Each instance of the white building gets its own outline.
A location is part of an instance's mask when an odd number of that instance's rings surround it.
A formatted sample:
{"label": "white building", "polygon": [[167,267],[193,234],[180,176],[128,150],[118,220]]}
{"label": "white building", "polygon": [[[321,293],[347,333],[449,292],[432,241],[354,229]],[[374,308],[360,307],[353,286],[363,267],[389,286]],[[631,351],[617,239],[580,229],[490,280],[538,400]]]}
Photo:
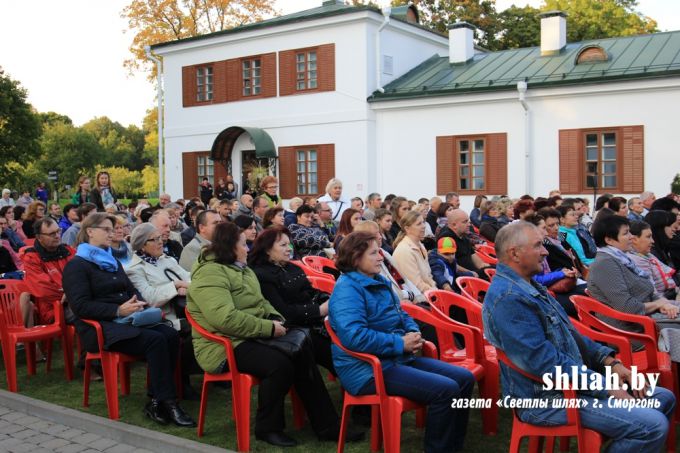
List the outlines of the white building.
{"label": "white building", "polygon": [[364,196],[371,192],[396,193],[414,198],[455,191],[462,195],[507,194],[515,198],[525,193],[543,195],[558,187],[565,194],[593,194],[592,183],[597,180],[598,190],[624,194],[640,193],[644,188],[665,195],[674,176],[680,169],[680,152],[674,151],[674,128],[680,105],[680,31],[566,44],[565,17],[560,12],[543,14],[540,47],[486,53],[473,48],[471,27],[466,24],[453,24],[448,39],[413,22],[417,13],[410,7],[384,14],[370,7],[354,7],[330,1],[317,8],[234,29],[154,46],[152,51],[163,58],[167,190],[174,196],[195,197],[202,176],[214,179],[231,172],[239,183],[258,161],[280,177],[283,198],[322,193],[327,180],[334,176],[343,180],[346,194]]}

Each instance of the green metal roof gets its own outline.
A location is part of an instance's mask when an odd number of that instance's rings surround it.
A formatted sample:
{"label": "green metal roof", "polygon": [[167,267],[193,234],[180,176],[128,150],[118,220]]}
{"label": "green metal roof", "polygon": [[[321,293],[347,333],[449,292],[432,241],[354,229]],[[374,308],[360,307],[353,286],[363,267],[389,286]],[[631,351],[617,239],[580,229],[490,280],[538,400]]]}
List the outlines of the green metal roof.
{"label": "green metal roof", "polygon": [[[294,23],[352,13],[364,11],[372,11],[382,15],[381,10],[373,6],[361,5],[355,6],[329,1],[317,7],[261,21],[256,23],[244,25],[208,34],[155,44],[150,47],[154,50],[177,44],[207,39],[227,35],[277,26]],[[427,28],[419,24],[410,23],[408,24],[442,37],[442,34]],[[391,15],[391,18],[406,23],[405,15]]]}
{"label": "green metal roof", "polygon": [[[680,75],[680,31],[646,35],[592,40],[569,44],[556,56],[541,56],[540,47],[516,49],[478,54],[469,62],[462,64],[451,64],[448,57],[433,56],[402,76],[386,85],[383,93],[376,91],[368,98],[369,102],[398,99],[451,95],[484,91],[514,90],[518,81],[526,81],[530,88],[603,82],[621,80],[674,76]],[[604,62],[586,62],[576,65],[576,59],[582,48],[598,45],[607,52],[609,59]]]}

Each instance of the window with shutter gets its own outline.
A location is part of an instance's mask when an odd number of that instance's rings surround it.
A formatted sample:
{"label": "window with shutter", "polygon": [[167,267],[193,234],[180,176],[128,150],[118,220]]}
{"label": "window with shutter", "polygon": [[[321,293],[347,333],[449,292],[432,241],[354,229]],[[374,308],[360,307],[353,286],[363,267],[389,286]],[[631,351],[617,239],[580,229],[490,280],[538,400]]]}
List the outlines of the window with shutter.
{"label": "window with shutter", "polygon": [[321,91],[335,91],[335,44],[326,44],[315,47],[283,51],[279,53],[280,69],[280,96]]}
{"label": "window with shutter", "polygon": [[279,147],[279,162],[281,193],[283,198],[291,198],[297,196],[315,196],[322,192],[327,181],[335,175],[334,144],[323,144],[319,145],[307,145]]}

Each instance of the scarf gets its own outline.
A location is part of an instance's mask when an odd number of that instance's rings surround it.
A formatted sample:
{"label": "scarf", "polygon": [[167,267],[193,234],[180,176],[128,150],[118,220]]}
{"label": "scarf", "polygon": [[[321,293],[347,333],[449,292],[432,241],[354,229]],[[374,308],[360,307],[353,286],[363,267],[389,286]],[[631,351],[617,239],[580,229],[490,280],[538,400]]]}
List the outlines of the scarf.
{"label": "scarf", "polygon": [[104,207],[105,205],[114,203],[114,198],[109,187],[105,186],[101,186],[100,189],[102,200]]}
{"label": "scarf", "polygon": [[639,276],[648,280],[652,281],[651,277],[648,273],[637,267],[630,257],[626,253],[615,247],[611,246],[606,246],[604,247],[599,247],[597,250],[613,257],[616,259],[628,269],[632,272]]}
{"label": "scarf", "polygon": [[136,255],[140,257],[143,261],[152,265],[155,266],[157,265],[158,258],[152,256],[147,254],[142,250],[141,249],[136,251]]}
{"label": "scarf", "polygon": [[544,242],[546,242],[555,246],[559,249],[566,254],[570,254],[569,253],[563,246],[561,241],[557,238],[552,238],[548,236],[544,239]]}
{"label": "scarf", "polygon": [[93,246],[87,243],[81,243],[77,249],[76,255],[84,259],[85,260],[95,264],[102,270],[113,273],[118,271],[118,262],[111,254],[110,248],[104,249]]}
{"label": "scarf", "polygon": [[63,259],[68,258],[71,254],[68,248],[63,244],[59,245],[56,250],[52,251],[48,251],[41,245],[39,241],[35,241],[33,247],[38,253],[42,261],[45,262],[57,261]]}

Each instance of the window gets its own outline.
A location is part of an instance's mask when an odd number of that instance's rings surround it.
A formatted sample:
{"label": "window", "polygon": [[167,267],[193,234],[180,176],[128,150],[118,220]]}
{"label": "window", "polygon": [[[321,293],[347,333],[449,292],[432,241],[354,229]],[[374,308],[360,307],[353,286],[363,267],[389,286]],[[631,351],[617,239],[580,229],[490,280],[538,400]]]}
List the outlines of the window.
{"label": "window", "polygon": [[299,90],[313,89],[317,88],[317,55],[316,51],[309,51],[307,52],[301,52],[296,54],[296,89]]}
{"label": "window", "polygon": [[617,136],[616,132],[588,132],[584,134],[585,154],[585,187],[589,189],[596,187],[602,189],[612,189],[618,187],[617,172],[618,167],[617,162],[618,153],[617,148]]}
{"label": "window", "polygon": [[207,156],[202,156],[200,155],[196,157],[197,159],[197,175],[199,183],[205,177],[207,177],[210,183],[214,185],[214,168],[213,161]]}
{"label": "window", "polygon": [[318,193],[318,181],[317,158],[317,151],[313,149],[309,150],[297,150],[296,153],[297,179],[297,194],[313,195]]}
{"label": "window", "polygon": [[243,92],[243,96],[248,96],[259,95],[261,92],[261,59],[250,59],[248,60],[243,60],[242,65]]}
{"label": "window", "polygon": [[206,67],[200,67],[196,69],[196,100],[200,102],[207,101],[211,101],[213,98],[213,69],[210,65]]}
{"label": "window", "polygon": [[485,190],[485,139],[460,139],[457,146],[459,159],[459,179],[458,190]]}

